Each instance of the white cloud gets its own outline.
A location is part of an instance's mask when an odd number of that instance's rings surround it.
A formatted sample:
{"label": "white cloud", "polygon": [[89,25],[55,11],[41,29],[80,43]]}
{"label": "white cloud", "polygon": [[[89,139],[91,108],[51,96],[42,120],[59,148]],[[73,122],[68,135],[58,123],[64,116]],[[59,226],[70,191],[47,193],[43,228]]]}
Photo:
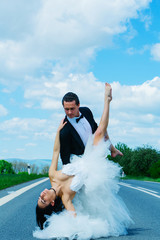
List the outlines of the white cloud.
{"label": "white cloud", "polygon": [[[95,56],[96,52],[103,48],[113,46],[112,38],[124,32],[130,41],[137,33],[131,24],[129,19],[138,18],[144,22],[147,30],[150,24],[150,17],[141,15],[141,10],[146,9],[152,0],[131,0],[133,1],[119,0],[114,1],[106,0],[83,0],[79,1],[69,0],[43,0],[35,1],[15,0],[13,4],[11,0],[0,1],[0,22],[6,23],[0,25],[0,67],[1,75],[0,82],[8,87],[2,91],[8,93],[16,88],[12,88],[12,85],[22,86],[24,91],[24,101],[23,106],[32,109],[40,108],[48,113],[48,119],[28,118],[12,118],[0,123],[0,130],[12,138],[12,136],[19,138],[27,144],[33,141],[29,139],[52,139],[54,135],[59,122],[64,114],[61,102],[62,97],[66,92],[71,91],[76,92],[80,99],[81,105],[85,105],[91,108],[98,122],[103,109],[104,83],[98,81],[92,73],[86,73],[91,59]],[[147,142],[158,142],[159,123],[160,82],[160,78],[157,77],[140,85],[126,86],[116,82],[111,83],[113,90],[113,100],[111,104],[111,110],[109,127],[110,135],[114,142],[121,141],[127,143],[132,146]],[[160,51],[159,42],[151,47],[151,54],[154,60],[160,61]],[[141,54],[150,49],[150,46],[146,45],[141,49],[137,49],[131,48],[127,51],[131,54]],[[5,116],[8,112],[4,106],[0,104],[0,115]],[[108,81],[107,77],[104,81]]]}
{"label": "white cloud", "polygon": [[[27,142],[24,144],[28,144],[29,139],[36,140],[36,141],[41,139],[53,140],[53,136],[54,136],[56,132],[61,119],[63,118],[61,114],[54,113],[54,115],[49,119],[28,118],[14,118],[0,122],[0,131],[6,135],[4,136],[10,136],[10,142],[13,137],[15,142],[17,139],[20,143],[19,139],[23,141],[21,142]],[[7,140],[7,138],[3,138],[3,140]]]}
{"label": "white cloud", "polygon": [[23,140],[24,139],[28,139],[28,136],[19,135],[18,138]]}
{"label": "white cloud", "polygon": [[13,39],[17,40],[21,39],[25,39],[29,31],[30,33],[34,30],[33,28],[34,16],[41,6],[41,0],[37,1],[27,0],[29,1],[23,0],[16,0],[12,1],[8,0],[4,0],[0,1],[0,22],[4,24],[0,24],[0,27],[1,39]]}
{"label": "white cloud", "polygon": [[9,89],[5,88],[1,90],[3,91],[1,92],[6,93],[10,93]]}
{"label": "white cloud", "polygon": [[17,148],[16,150],[17,152],[21,152],[22,150],[22,152],[26,150],[23,148]]}
{"label": "white cloud", "polygon": [[[96,109],[97,105],[103,98],[104,87],[104,83],[97,81],[93,74],[94,73],[80,74],[68,74],[70,75],[61,74],[58,72],[54,72],[53,76],[48,79],[43,77],[43,80],[33,79],[32,84],[26,84],[25,90],[24,92],[24,96],[28,101],[32,102],[31,106],[37,103],[39,107],[43,109],[54,110],[54,109],[58,110],[62,112],[62,105],[61,100],[65,93],[71,91],[76,93],[80,97],[80,101],[83,105],[85,104],[92,108]],[[41,84],[38,82],[41,81]]]}
{"label": "white cloud", "polygon": [[[158,122],[160,122],[159,115],[160,91],[160,77],[156,77],[153,79],[147,81],[140,85],[136,85],[130,86],[122,85],[118,82],[111,83],[113,90],[113,98],[111,106],[109,129],[110,136],[114,143],[120,141],[130,145],[132,147],[136,145],[138,146],[144,144],[149,143],[156,147],[158,143],[158,137],[157,132],[159,132],[159,127]],[[36,85],[39,95],[33,93],[28,84],[27,92],[31,94],[26,96],[35,103],[37,98],[39,99],[39,107],[42,107],[42,104],[48,95],[47,102],[48,105],[43,105],[43,107],[51,111],[56,110],[56,114],[64,115],[61,104],[61,100],[64,94],[68,91],[72,91],[78,94],[82,106],[87,106],[91,108],[98,123],[103,109],[104,83],[98,81],[92,73],[84,74],[70,74],[66,76],[57,72],[49,80],[45,79],[43,83],[43,87]],[[49,133],[41,130],[40,133],[36,133],[36,137],[49,137]],[[62,118],[60,117],[53,120],[53,125],[54,125]],[[57,110],[55,107],[55,102],[57,102]],[[55,80],[58,74],[58,82]],[[142,134],[138,134],[139,131]]]}
{"label": "white cloud", "polygon": [[8,149],[2,149],[2,151],[0,152],[4,153],[8,153]]}
{"label": "white cloud", "polygon": [[160,61],[160,43],[156,43],[158,44],[153,45],[151,49],[151,54],[154,60],[156,61]]}
{"label": "white cloud", "polygon": [[141,55],[145,53],[146,51],[150,50],[151,47],[149,45],[145,45],[140,49],[136,49],[132,47],[131,47],[127,49],[127,53],[130,55],[138,54]]}
{"label": "white cloud", "polygon": [[[83,1],[63,0],[59,1],[43,0],[32,3],[29,1],[25,1],[15,0],[14,4],[7,1],[0,4],[1,22],[6,22],[5,28],[1,27],[1,33],[2,35],[0,43],[0,69],[3,74],[1,81],[5,78],[12,84],[18,82],[20,83],[25,75],[33,73],[37,69],[45,69],[46,65],[50,68],[59,62],[65,64],[71,68],[76,69],[83,66],[87,66],[88,60],[94,56],[95,52],[100,49],[111,45],[113,36],[127,31],[128,23],[131,18],[137,18],[140,11],[148,7],[151,0],[135,0],[131,1],[121,0],[112,1],[108,0],[93,0]],[[13,72],[15,77],[13,82]],[[3,84],[7,84],[7,81],[3,82]],[[12,74],[12,83],[10,77]],[[10,20],[7,19],[9,15]]]}
{"label": "white cloud", "polygon": [[0,116],[6,116],[8,114],[8,110],[1,104],[0,105]]}
{"label": "white cloud", "polygon": [[[35,140],[37,145],[36,147],[41,146],[41,140],[44,143],[49,141],[51,147],[50,151],[52,151],[53,140],[55,135],[56,130],[60,121],[65,114],[61,105],[61,101],[64,91],[73,91],[78,94],[82,106],[87,106],[91,108],[98,124],[103,109],[104,89],[104,83],[98,81],[91,72],[88,74],[71,74],[61,81],[59,82],[55,82],[51,80],[47,82],[47,79],[44,79],[43,90],[40,85],[38,90],[38,94],[29,94],[27,100],[32,101],[34,103],[39,101],[39,107],[41,107],[45,99],[47,99],[49,104],[43,106],[46,110],[52,112],[48,119],[28,118],[13,118],[0,123],[0,130],[5,133],[5,137],[10,136],[10,138],[18,139],[20,137],[25,146]],[[113,98],[110,109],[109,134],[114,145],[118,142],[126,143],[129,147],[141,146],[144,144],[148,144],[154,147],[160,148],[159,142],[160,122],[159,112],[160,94],[160,77],[156,77],[153,79],[147,81],[140,85],[136,85],[130,86],[122,85],[118,82],[111,83],[113,90]],[[55,106],[55,100],[57,105],[57,110]],[[51,93],[53,93],[53,97],[51,97]],[[29,85],[27,91],[29,92]]]}
{"label": "white cloud", "polygon": [[[59,78],[57,83],[54,76],[48,80],[46,78],[42,85],[38,85],[38,84],[30,86],[28,85],[25,91],[25,96],[28,100],[32,101],[32,104],[38,104],[42,109],[55,110],[62,112],[61,100],[64,94],[69,91],[75,92],[79,96],[81,104],[89,106],[93,111],[96,111],[96,118],[101,113],[103,106],[104,83],[98,81],[94,76],[92,72],[87,74],[69,74],[68,76],[62,75],[62,79]],[[122,85],[118,82],[112,82],[113,94],[112,108],[114,111],[123,112],[145,114],[151,114],[155,115],[159,114],[160,92],[160,77],[155,77],[154,79],[147,81],[141,85],[137,85],[129,86]],[[36,92],[33,90],[36,89]]]}
{"label": "white cloud", "polygon": [[42,101],[41,106],[42,109],[50,109],[51,110],[56,109],[60,109],[62,106],[61,102],[56,100],[53,100],[48,98],[44,98]]}
{"label": "white cloud", "polygon": [[53,139],[53,133],[52,133],[48,131],[49,132],[43,131],[41,132],[35,132],[35,137],[38,139]]}
{"label": "white cloud", "polygon": [[28,119],[13,118],[9,120],[7,120],[5,121],[0,123],[0,130],[10,134],[16,134],[16,135],[20,133],[21,132],[27,133],[34,132],[36,128],[37,129],[43,129],[46,124],[47,120],[43,119],[30,119],[32,118]]}
{"label": "white cloud", "polygon": [[32,143],[28,143],[24,145],[28,147],[28,146],[31,147],[29,146],[34,147],[38,144]]}
{"label": "white cloud", "polygon": [[25,42],[20,42],[11,40],[7,40],[5,41],[0,41],[0,53],[1,57],[0,58],[1,70],[4,75],[6,71],[13,72],[17,75],[20,76],[20,74],[27,73],[28,71],[31,72],[31,71],[42,63],[42,59],[39,58],[30,51],[29,52],[28,46],[28,42],[24,41]]}
{"label": "white cloud", "polygon": [[145,26],[146,30],[149,30],[149,28],[152,23],[151,15],[145,15],[141,13],[140,12],[140,17],[141,21],[145,23]]}
{"label": "white cloud", "polygon": [[146,81],[142,85],[126,86],[116,82],[112,83],[113,93],[113,100],[111,104],[111,110],[109,126],[109,132],[112,140],[115,144],[118,141],[125,143],[131,147],[140,146],[147,144],[160,149],[159,139],[160,125],[160,111],[159,107],[160,99],[160,77],[155,77],[154,79]]}
{"label": "white cloud", "polygon": [[124,111],[133,112],[149,113],[158,114],[159,112],[159,108],[158,108],[160,100],[160,79],[159,77],[155,77],[152,81],[147,81],[141,85],[133,86],[122,86],[118,83],[114,82],[112,85],[115,96],[112,105],[113,109],[121,111],[126,110]]}

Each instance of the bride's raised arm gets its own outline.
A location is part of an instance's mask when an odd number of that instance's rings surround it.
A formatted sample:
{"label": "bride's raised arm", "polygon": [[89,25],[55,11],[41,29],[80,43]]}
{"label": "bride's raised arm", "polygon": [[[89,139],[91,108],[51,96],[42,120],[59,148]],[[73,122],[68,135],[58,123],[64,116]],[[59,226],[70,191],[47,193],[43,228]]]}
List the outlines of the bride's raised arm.
{"label": "bride's raised arm", "polygon": [[105,93],[104,104],[104,108],[103,113],[101,118],[100,123],[97,130],[96,130],[94,138],[94,145],[97,145],[100,140],[105,136],[109,121],[109,106],[112,99],[112,89],[110,84],[106,83],[105,84]]}

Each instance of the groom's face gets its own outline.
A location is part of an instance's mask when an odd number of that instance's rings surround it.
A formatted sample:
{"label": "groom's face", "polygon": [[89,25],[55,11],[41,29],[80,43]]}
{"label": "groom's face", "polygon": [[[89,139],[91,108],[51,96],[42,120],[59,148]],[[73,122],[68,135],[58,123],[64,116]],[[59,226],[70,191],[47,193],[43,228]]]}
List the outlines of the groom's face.
{"label": "groom's face", "polygon": [[79,108],[80,104],[76,105],[76,104],[75,100],[71,102],[66,102],[65,100],[63,105],[66,115],[70,118],[78,117],[79,115]]}

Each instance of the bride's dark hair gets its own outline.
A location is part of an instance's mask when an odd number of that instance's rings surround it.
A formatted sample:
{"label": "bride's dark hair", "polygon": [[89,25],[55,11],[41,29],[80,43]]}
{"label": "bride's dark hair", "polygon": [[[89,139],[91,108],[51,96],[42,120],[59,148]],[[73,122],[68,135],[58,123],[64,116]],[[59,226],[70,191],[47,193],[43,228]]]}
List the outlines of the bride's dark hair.
{"label": "bride's dark hair", "polygon": [[37,203],[36,210],[36,219],[37,223],[41,230],[44,228],[44,222],[46,227],[47,223],[47,221],[46,223],[47,217],[44,215],[46,215],[50,216],[53,212],[56,213],[57,213],[61,212],[64,208],[64,206],[63,205],[60,197],[56,197],[55,203],[53,207],[51,204],[50,204],[44,208],[40,208]]}

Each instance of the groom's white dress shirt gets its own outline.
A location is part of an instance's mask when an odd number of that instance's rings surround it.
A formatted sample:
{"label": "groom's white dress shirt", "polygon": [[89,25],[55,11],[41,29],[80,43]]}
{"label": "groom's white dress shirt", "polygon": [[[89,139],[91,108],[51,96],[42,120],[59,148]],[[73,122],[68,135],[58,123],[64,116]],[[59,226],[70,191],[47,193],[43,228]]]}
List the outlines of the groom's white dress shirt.
{"label": "groom's white dress shirt", "polygon": [[[86,146],[89,136],[93,135],[92,134],[92,130],[91,127],[89,123],[83,115],[83,119],[82,117],[77,124],[76,119],[80,117],[69,118],[67,115],[67,118],[68,120],[75,129],[79,135],[82,140],[84,144],[84,146]],[[81,117],[81,112],[80,115]]]}

